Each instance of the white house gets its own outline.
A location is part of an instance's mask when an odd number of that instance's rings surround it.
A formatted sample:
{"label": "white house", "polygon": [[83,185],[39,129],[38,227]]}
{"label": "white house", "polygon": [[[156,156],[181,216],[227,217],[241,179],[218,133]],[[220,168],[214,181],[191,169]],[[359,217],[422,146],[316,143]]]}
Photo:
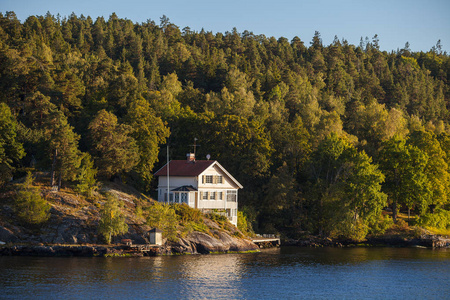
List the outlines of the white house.
{"label": "white house", "polygon": [[243,188],[241,184],[216,161],[212,160],[195,160],[194,154],[189,153],[186,160],[172,160],[155,173],[158,178],[158,201],[169,203],[186,203],[191,207],[199,209],[206,213],[215,210],[224,212],[232,224],[237,225],[238,195],[238,189]]}

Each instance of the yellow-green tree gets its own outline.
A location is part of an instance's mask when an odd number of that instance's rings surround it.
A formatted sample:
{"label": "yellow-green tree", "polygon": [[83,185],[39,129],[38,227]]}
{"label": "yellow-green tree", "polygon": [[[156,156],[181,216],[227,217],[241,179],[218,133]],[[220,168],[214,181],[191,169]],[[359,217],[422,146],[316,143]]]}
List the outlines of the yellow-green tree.
{"label": "yellow-green tree", "polygon": [[39,225],[46,222],[50,217],[50,210],[51,206],[41,195],[39,189],[33,186],[34,176],[28,171],[24,183],[20,187],[16,194],[15,201],[15,211],[18,217],[24,222],[31,225]]}
{"label": "yellow-green tree", "polygon": [[106,196],[106,201],[102,208],[100,212],[100,220],[98,230],[103,237],[107,244],[110,244],[112,239],[114,236],[126,233],[128,230],[128,226],[126,222],[124,214],[122,211],[123,205],[120,201],[117,196],[109,192]]}
{"label": "yellow-green tree", "polygon": [[165,143],[166,139],[169,135],[169,130],[165,125],[161,118],[156,116],[156,114],[145,99],[140,98],[130,104],[126,118],[128,123],[133,129],[131,135],[135,140],[138,147],[139,157],[139,162],[134,168],[142,180],[144,189],[149,190],[152,177],[153,166],[158,161],[159,145]]}
{"label": "yellow-green tree", "polygon": [[407,143],[406,140],[397,136],[393,137],[382,144],[382,148],[379,155],[379,159],[380,167],[386,177],[385,183],[383,185],[383,189],[386,193],[392,206],[394,223],[396,222],[398,210],[400,205],[405,205],[410,209],[417,206],[422,212],[426,207],[430,200],[431,193],[430,186],[430,182],[427,177],[425,170],[428,162],[428,156],[417,147]]}
{"label": "yellow-green tree", "polygon": [[373,164],[371,158],[363,151],[359,151],[346,139],[335,134],[331,134],[323,140],[312,154],[307,166],[308,184],[309,188],[307,192],[308,200],[306,204],[308,211],[310,228],[323,235],[342,236],[358,240],[363,239],[372,225],[381,214],[381,209],[386,205],[386,195],[380,190],[384,177],[377,165]]}
{"label": "yellow-green tree", "polygon": [[432,208],[444,205],[448,203],[448,194],[450,190],[450,180],[449,167],[447,161],[448,159],[446,154],[434,133],[429,131],[415,131],[410,135],[409,142],[424,152],[428,157],[427,163],[424,170],[430,185],[430,190],[431,194],[429,198],[431,200],[428,204],[434,207]]}
{"label": "yellow-green tree", "polygon": [[163,204],[156,202],[148,209],[147,225],[158,228],[163,231],[164,236],[170,240],[176,240],[178,220],[175,210],[171,205]]}

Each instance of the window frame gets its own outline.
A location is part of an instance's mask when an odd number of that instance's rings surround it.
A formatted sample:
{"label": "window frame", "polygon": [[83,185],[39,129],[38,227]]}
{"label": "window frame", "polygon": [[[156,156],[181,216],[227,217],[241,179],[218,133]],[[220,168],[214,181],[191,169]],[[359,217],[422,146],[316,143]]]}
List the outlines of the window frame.
{"label": "window frame", "polygon": [[214,180],[214,175],[205,175],[205,184],[213,184]]}

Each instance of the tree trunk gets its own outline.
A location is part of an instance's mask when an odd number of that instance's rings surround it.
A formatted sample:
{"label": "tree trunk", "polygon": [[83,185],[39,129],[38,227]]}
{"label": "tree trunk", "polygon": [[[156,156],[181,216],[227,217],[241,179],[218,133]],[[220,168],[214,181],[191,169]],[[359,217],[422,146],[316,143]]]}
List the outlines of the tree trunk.
{"label": "tree trunk", "polygon": [[55,186],[54,185],[55,179],[55,173],[57,158],[58,153],[57,149],[55,149],[54,154],[52,165],[51,174],[51,187]]}
{"label": "tree trunk", "polygon": [[393,222],[396,223],[397,221],[397,200],[394,200],[393,203]]}

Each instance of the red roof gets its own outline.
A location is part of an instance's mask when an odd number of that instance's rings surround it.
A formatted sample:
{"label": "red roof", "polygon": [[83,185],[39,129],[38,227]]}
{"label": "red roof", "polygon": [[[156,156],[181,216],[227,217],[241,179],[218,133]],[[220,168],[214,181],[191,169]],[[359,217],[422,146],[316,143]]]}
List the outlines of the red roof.
{"label": "red roof", "polygon": [[[211,160],[197,160],[194,162],[190,162],[186,160],[173,160],[169,162],[169,176],[197,176],[201,174],[205,170],[215,162]],[[153,175],[157,176],[167,176],[167,164],[164,166]]]}

